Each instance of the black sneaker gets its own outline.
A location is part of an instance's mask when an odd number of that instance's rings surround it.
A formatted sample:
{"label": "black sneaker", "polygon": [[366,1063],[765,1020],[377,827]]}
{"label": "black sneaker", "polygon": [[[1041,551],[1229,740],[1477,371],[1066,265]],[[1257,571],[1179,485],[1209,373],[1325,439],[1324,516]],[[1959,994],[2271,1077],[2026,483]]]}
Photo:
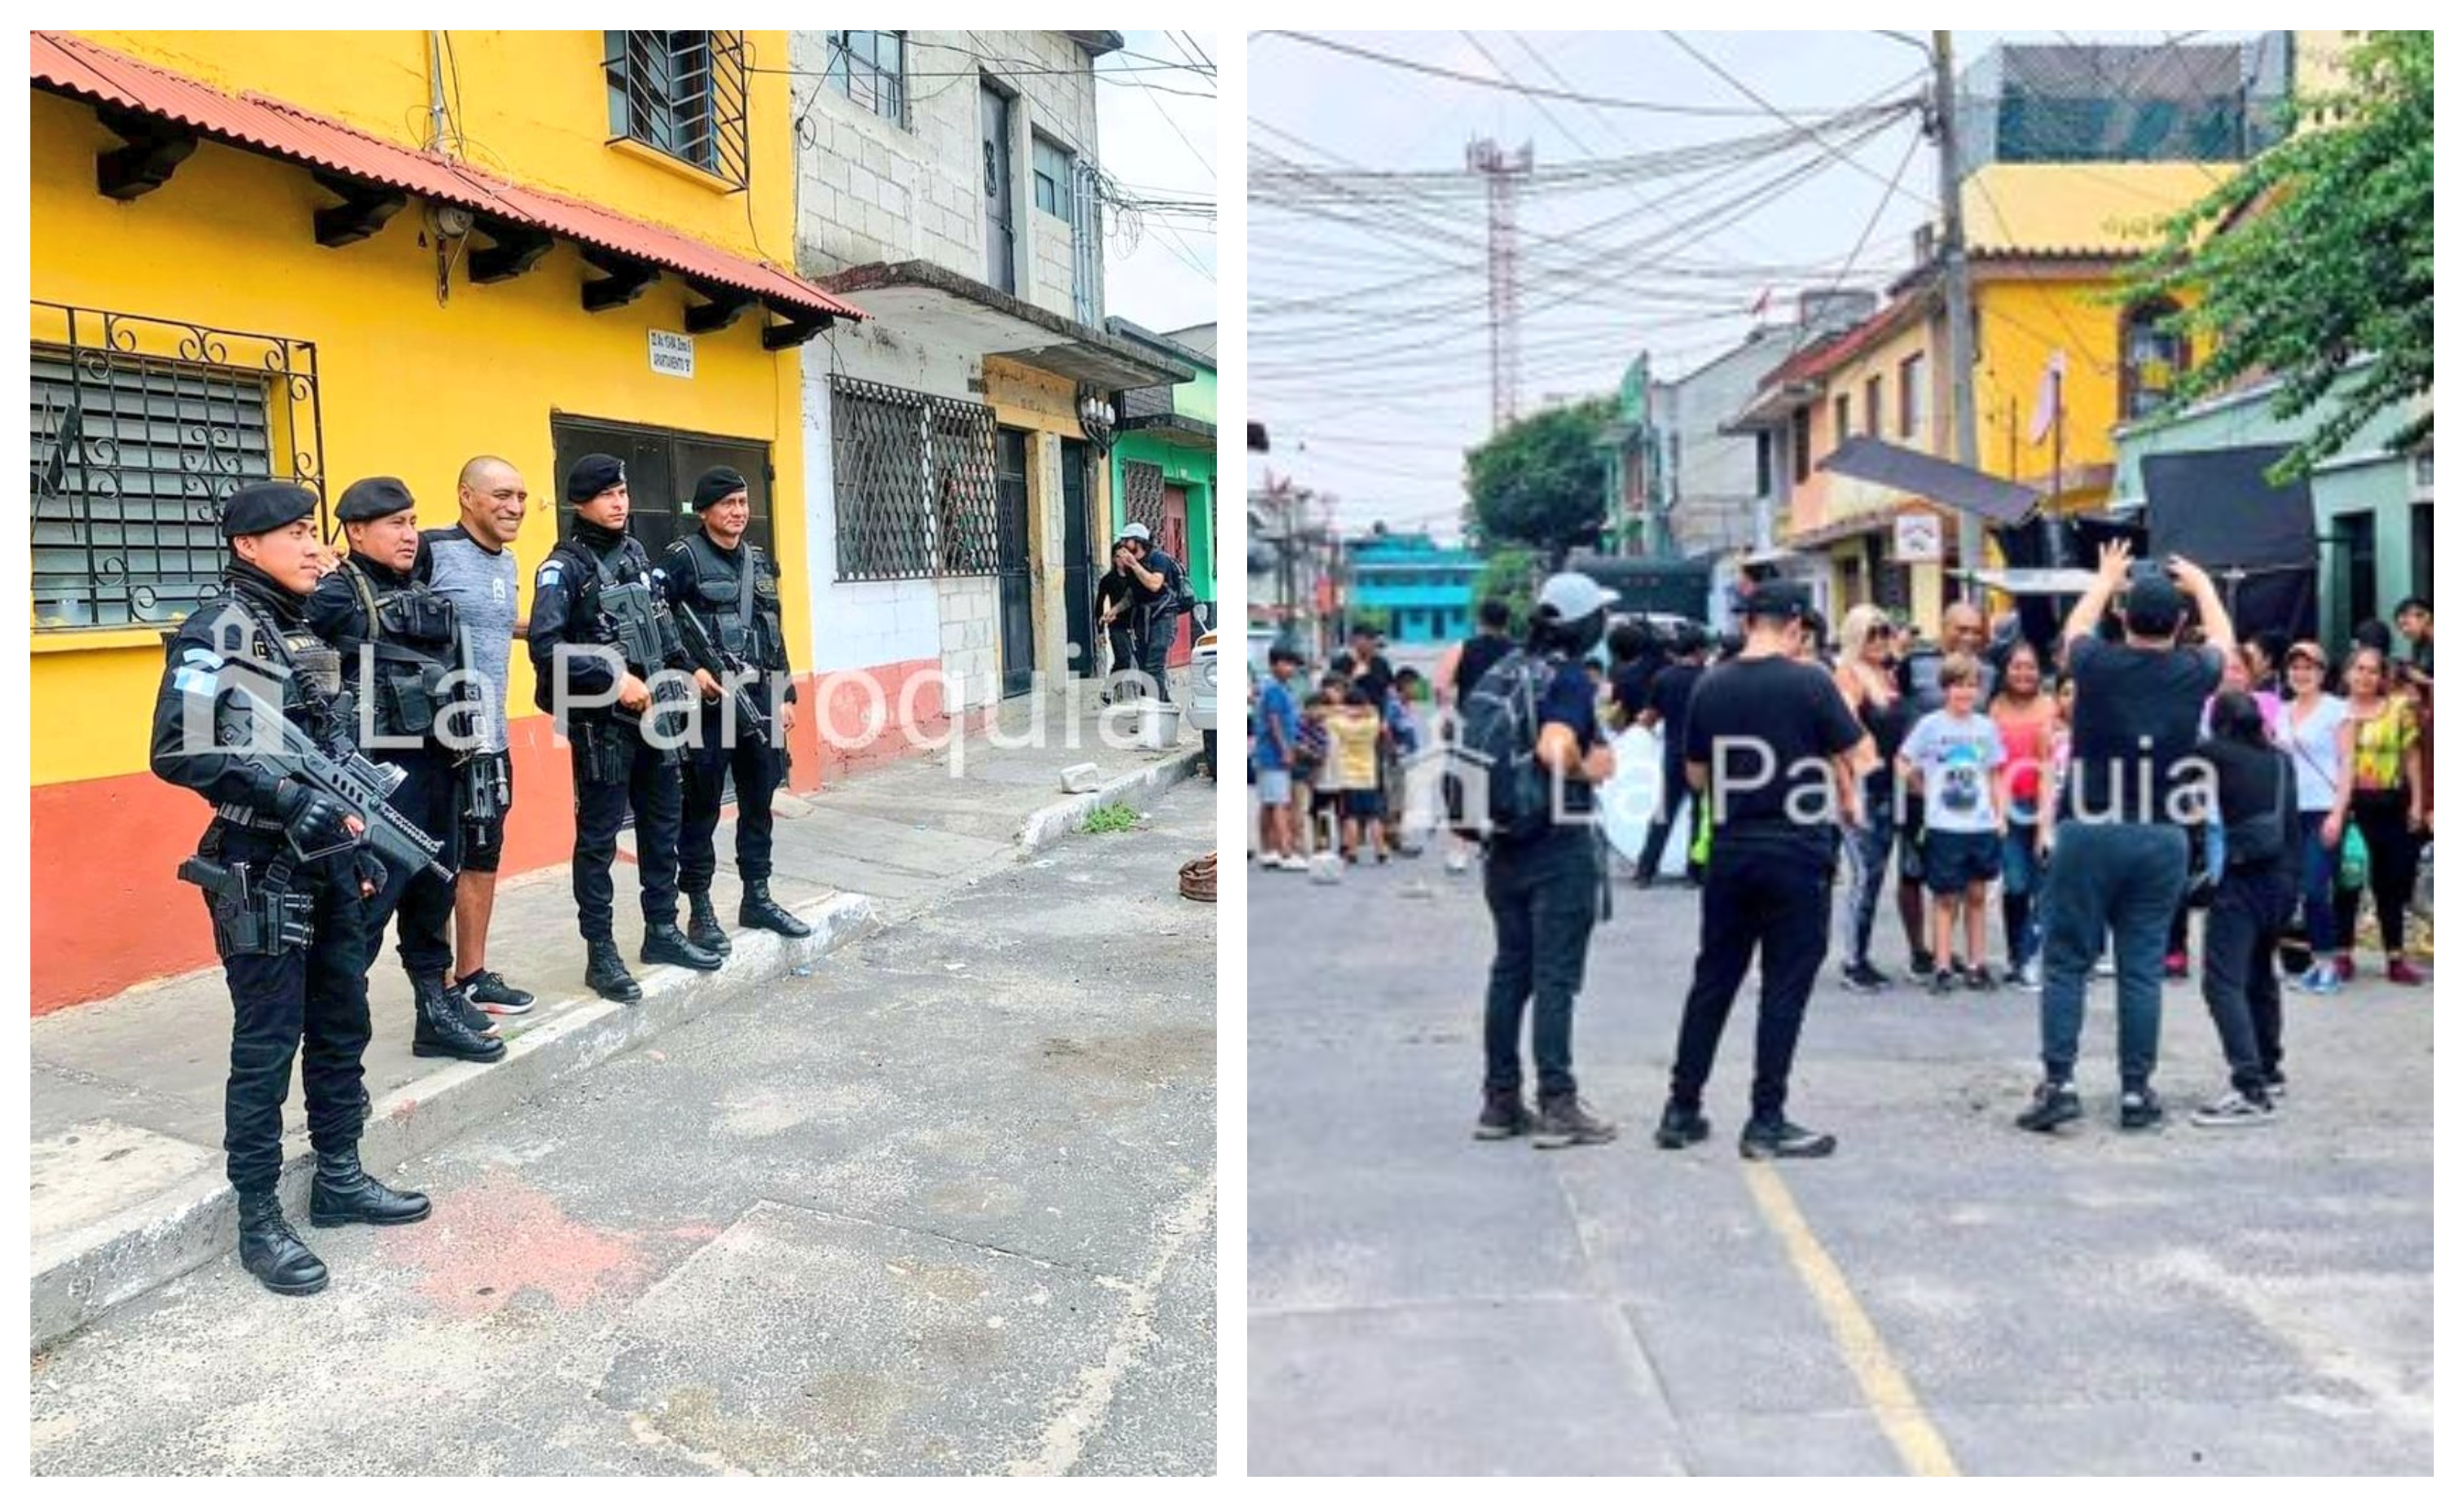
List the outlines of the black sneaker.
{"label": "black sneaker", "polygon": [[1961,986],[1960,974],[1949,968],[1943,968],[1932,974],[1927,992],[1936,996],[1945,996],[1956,992]]}
{"label": "black sneaker", "polygon": [[2125,1090],[2121,1098],[2119,1119],[2120,1127],[2126,1132],[2157,1128],[2167,1116],[2160,1099],[2151,1089]]}
{"label": "black sneaker", "polygon": [[1929,951],[1918,950],[1912,953],[1908,971],[1911,981],[1920,984],[1931,983],[1936,971],[1935,960]]}
{"label": "black sneaker", "polygon": [[2193,1110],[2188,1118],[2193,1126],[2205,1128],[2236,1128],[2272,1122],[2276,1114],[2275,1107],[2263,1092],[2254,1096],[2229,1089],[2224,1095],[2207,1104]]}
{"label": "black sneaker", "polygon": [[2272,1070],[2266,1074],[2266,1089],[2271,1100],[2280,1100],[2288,1095],[2288,1085],[2285,1076],[2280,1070]]}
{"label": "black sneaker", "polygon": [[1489,1091],[1485,1092],[1485,1103],[1476,1124],[1475,1137],[1483,1141],[1506,1140],[1529,1134],[1534,1126],[1536,1117],[1521,1097],[1519,1091]]}
{"label": "black sneaker", "polygon": [[1836,1136],[1813,1131],[1783,1119],[1774,1120],[1750,1119],[1741,1133],[1739,1147],[1741,1156],[1749,1160],[1822,1158],[1830,1156],[1837,1148]]}
{"label": "black sneaker", "polygon": [[2015,1122],[2019,1129],[2050,1134],[2061,1125],[2080,1119],[2084,1111],[2073,1084],[2066,1082],[2041,1082],[2036,1089],[2031,1106],[2017,1117]]}
{"label": "black sneaker", "polygon": [[1530,1143],[1537,1149],[1555,1149],[1578,1145],[1603,1144],[1617,1140],[1617,1129],[1615,1123],[1594,1117],[1576,1097],[1568,1095],[1555,1098],[1543,1099]]}
{"label": "black sneaker", "polygon": [[1699,1108],[1688,1108],[1672,1102],[1665,1106],[1654,1138],[1659,1148],[1673,1150],[1703,1141],[1710,1135],[1711,1124]]}
{"label": "black sneaker", "polygon": [[1969,966],[1965,973],[1967,986],[1971,991],[1986,992],[1998,989],[1998,983],[1990,967],[1979,964]]}
{"label": "black sneaker", "polygon": [[533,993],[513,987],[494,969],[484,969],[458,980],[458,986],[468,999],[480,1006],[490,1014],[517,1015],[530,1011],[536,1004]]}
{"label": "black sneaker", "polygon": [[1890,988],[1890,979],[1868,962],[1861,960],[1851,964],[1843,970],[1843,984],[1851,992],[1875,993]]}

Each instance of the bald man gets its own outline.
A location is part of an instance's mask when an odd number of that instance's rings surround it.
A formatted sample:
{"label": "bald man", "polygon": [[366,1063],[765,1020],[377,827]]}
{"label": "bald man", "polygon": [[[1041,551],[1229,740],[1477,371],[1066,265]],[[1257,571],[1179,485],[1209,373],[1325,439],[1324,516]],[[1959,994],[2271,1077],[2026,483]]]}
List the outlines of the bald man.
{"label": "bald man", "polygon": [[526,516],[528,493],[519,470],[499,456],[478,455],[465,463],[458,481],[459,522],[422,534],[423,555],[431,588],[451,600],[469,641],[469,664],[485,681],[482,699],[487,717],[479,750],[462,768],[463,860],[454,895],[455,983],[463,995],[493,1016],[514,1016],[533,1008],[534,996],[510,985],[487,964],[486,947],[512,790],[506,706],[508,664],[513,641],[526,633],[517,604],[518,569],[511,546]]}

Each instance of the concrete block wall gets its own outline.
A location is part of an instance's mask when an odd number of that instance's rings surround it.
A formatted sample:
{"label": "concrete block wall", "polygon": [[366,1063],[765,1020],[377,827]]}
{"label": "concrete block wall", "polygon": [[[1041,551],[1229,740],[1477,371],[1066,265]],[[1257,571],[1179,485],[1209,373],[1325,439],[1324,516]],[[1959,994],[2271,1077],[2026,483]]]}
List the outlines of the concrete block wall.
{"label": "concrete block wall", "polygon": [[951,689],[949,703],[955,711],[993,705],[1000,699],[1000,679],[997,583],[990,577],[964,577],[930,583],[936,592],[940,656],[943,672],[959,682]]}
{"label": "concrete block wall", "polygon": [[790,45],[799,117],[797,249],[800,269],[815,277],[867,263],[924,259],[987,282],[979,91],[970,76],[980,74],[1013,93],[1012,162],[1021,297],[1062,315],[1073,314],[1071,233],[1066,223],[1034,208],[1031,140],[1038,130],[1081,157],[1099,161],[1091,60],[1061,32],[910,32],[908,35],[908,122],[902,126],[840,95],[822,78],[831,53],[824,31],[796,31]]}

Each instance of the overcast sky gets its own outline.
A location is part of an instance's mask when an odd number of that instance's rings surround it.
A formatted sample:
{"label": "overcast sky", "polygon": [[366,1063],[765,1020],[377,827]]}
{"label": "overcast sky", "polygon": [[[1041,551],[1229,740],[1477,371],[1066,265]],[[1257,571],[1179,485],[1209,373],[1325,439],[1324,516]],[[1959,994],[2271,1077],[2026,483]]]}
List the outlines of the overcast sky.
{"label": "overcast sky", "polygon": [[[1911,264],[1911,233],[1934,214],[1936,161],[1910,115],[1859,144],[1825,153],[1761,110],[1746,90],[1797,119],[1925,88],[1927,60],[1919,47],[1874,33],[1683,33],[1700,58],[1662,33],[1322,33],[1376,52],[1529,86],[1726,114],[1685,115],[1553,101],[1405,72],[1265,33],[1248,42],[1250,144],[1322,168],[1338,157],[1365,168],[1461,171],[1472,138],[1533,144],[1538,168],[1771,136],[1771,156],[1695,176],[1597,184],[1580,191],[1527,192],[1522,201],[1522,412],[1560,396],[1610,392],[1638,350],[1653,351],[1655,376],[1678,376],[1733,344],[1754,322],[1749,306],[1769,290],[1768,320],[1786,320],[1802,286],[1877,287]],[[1273,470],[1340,498],[1339,522],[1456,530],[1461,509],[1462,452],[1490,429],[1484,199],[1440,186],[1412,185],[1407,202],[1339,190],[1328,202],[1358,222],[1349,226],[1277,209],[1253,150],[1248,257],[1250,412],[1274,437]],[[1961,33],[1953,51],[1963,70],[1996,40],[2064,41],[2063,33]],[[2070,41],[2240,40],[2247,33],[2068,33]],[[1771,194],[1756,206],[1737,202],[1766,183]],[[1698,214],[1709,233],[1683,227]]]}
{"label": "overcast sky", "polygon": [[[1215,32],[1127,32],[1125,50],[1097,60],[1099,149],[1104,169],[1129,191],[1145,198],[1215,199],[1219,135],[1215,79],[1190,68],[1160,70],[1156,61],[1185,62],[1189,47],[1210,61],[1218,53]],[[1183,215],[1144,217],[1133,247],[1121,215],[1107,211],[1106,312],[1159,332],[1214,321],[1216,309],[1216,243],[1213,221]]]}

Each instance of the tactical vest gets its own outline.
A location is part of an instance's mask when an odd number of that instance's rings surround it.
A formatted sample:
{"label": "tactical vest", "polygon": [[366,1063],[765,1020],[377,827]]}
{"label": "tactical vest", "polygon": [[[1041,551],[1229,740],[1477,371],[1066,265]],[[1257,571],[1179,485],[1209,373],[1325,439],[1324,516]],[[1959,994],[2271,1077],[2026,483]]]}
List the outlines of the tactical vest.
{"label": "tactical vest", "polygon": [[[258,685],[278,689],[280,708],[286,718],[323,742],[348,720],[338,715],[337,700],[342,694],[342,656],[304,623],[285,625],[245,592],[225,588],[218,599],[209,597],[196,611],[201,618],[217,622],[214,650],[224,661],[258,677]],[[245,617],[244,626],[232,612]]]}
{"label": "tactical vest", "polygon": [[685,543],[694,561],[695,609],[714,628],[721,651],[767,673],[787,669],[775,564],[749,540],[740,544],[741,563],[731,562],[702,530],[687,535]]}
{"label": "tactical vest", "polygon": [[368,681],[360,691],[373,705],[377,726],[389,737],[429,737],[439,729],[439,717],[451,700],[444,684],[456,659],[455,614],[451,602],[417,579],[397,585],[376,581],[355,561],[345,561],[341,566],[368,622],[366,647],[349,645],[353,668],[365,656]]}

